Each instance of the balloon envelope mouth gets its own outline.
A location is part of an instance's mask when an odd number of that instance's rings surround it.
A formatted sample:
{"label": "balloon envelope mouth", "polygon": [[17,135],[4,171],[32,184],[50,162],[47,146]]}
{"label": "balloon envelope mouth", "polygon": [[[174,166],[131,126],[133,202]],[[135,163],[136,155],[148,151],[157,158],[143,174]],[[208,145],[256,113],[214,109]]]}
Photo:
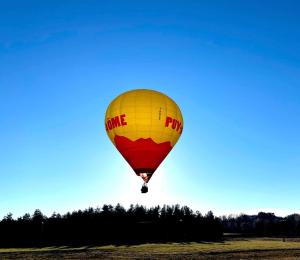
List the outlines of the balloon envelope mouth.
{"label": "balloon envelope mouth", "polygon": [[153,173],[146,172],[143,172],[136,174],[141,177],[145,183],[148,183],[153,174]]}

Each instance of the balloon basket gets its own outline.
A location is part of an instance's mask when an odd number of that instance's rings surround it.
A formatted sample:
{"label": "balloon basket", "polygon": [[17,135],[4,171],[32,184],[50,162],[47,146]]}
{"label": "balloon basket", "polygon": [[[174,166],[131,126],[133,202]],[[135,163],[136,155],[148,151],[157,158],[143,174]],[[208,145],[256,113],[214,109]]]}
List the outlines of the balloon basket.
{"label": "balloon basket", "polygon": [[141,189],[141,193],[147,193],[148,191],[148,187],[146,183],[144,183]]}

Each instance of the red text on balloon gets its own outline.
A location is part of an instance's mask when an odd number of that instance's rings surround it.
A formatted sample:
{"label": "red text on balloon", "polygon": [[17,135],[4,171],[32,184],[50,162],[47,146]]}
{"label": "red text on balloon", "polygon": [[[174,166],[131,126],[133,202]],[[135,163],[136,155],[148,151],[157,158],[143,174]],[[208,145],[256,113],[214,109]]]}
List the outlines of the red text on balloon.
{"label": "red text on balloon", "polygon": [[106,128],[106,132],[107,131],[114,129],[114,128],[127,125],[127,122],[125,120],[126,115],[124,114],[120,115],[119,115],[112,118],[108,118],[105,124]]}
{"label": "red text on balloon", "polygon": [[180,135],[183,129],[182,123],[176,119],[175,119],[171,117],[167,116],[166,119],[165,123],[165,127],[170,127],[168,126],[172,127],[172,129],[176,130]]}

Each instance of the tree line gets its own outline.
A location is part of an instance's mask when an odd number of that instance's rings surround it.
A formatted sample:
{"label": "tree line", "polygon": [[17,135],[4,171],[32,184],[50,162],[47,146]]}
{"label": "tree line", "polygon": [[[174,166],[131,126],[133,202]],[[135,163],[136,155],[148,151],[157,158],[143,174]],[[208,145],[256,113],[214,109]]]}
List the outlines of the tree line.
{"label": "tree line", "polygon": [[42,214],[41,210],[36,210],[32,215],[27,214],[15,220],[9,212],[0,222],[0,247],[19,247],[61,245],[67,245],[74,246],[92,244],[102,245],[109,244],[131,244],[151,242],[180,242],[210,240],[218,240],[222,239],[222,230],[221,219],[215,217],[211,211],[203,216],[199,211],[195,212],[187,206],[171,205],[173,206],[166,205],[147,208],[141,205],[132,205],[126,210],[120,203],[115,206],[105,204],[100,208],[89,208],[85,210],[80,210],[62,215],[55,213],[48,217]]}
{"label": "tree line", "polygon": [[279,236],[283,237],[294,236],[300,236],[300,215],[294,214],[284,217],[279,217],[272,213],[267,213],[261,212],[256,215],[251,215],[241,214],[237,216],[232,215],[219,217],[215,217],[211,211],[204,215],[197,211],[195,212],[187,206],[171,205],[173,206],[166,205],[147,208],[141,205],[132,205],[126,210],[120,203],[115,206],[105,204],[101,207],[69,212],[63,215],[54,212],[50,217],[45,216],[40,210],[36,210],[32,215],[28,213],[21,217],[14,219],[11,213],[7,214],[0,222],[0,247],[18,247],[64,245],[76,246],[83,245],[129,244],[150,243],[205,241],[212,241],[223,240],[223,233],[238,233],[245,236]]}
{"label": "tree line", "polygon": [[223,229],[223,232],[230,233],[238,233],[246,235],[265,236],[276,236],[285,237],[300,236],[300,214],[292,214],[285,217],[279,217],[272,213],[259,212],[257,215],[251,215],[241,214],[238,216],[234,216],[230,215],[221,217],[221,221]]}

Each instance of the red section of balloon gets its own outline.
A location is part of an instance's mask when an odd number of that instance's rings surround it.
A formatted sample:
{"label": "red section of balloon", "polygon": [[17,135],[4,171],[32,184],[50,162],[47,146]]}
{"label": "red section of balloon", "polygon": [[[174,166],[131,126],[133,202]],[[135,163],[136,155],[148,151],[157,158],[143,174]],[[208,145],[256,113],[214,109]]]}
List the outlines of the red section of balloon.
{"label": "red section of balloon", "polygon": [[122,155],[138,175],[141,173],[149,173],[153,174],[160,164],[168,154],[171,151],[172,147],[170,142],[156,143],[150,138],[145,139],[141,138],[133,141],[123,136],[116,135],[114,139],[116,147]]}

